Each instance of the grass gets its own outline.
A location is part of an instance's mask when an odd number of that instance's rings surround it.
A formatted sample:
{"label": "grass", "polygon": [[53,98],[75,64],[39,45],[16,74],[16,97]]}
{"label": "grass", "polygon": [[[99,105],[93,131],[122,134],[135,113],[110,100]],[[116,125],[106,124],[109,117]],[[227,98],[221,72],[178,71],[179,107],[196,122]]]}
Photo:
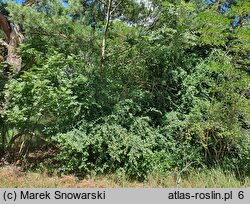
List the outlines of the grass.
{"label": "grass", "polygon": [[[17,167],[9,165],[10,166],[0,167],[0,187],[3,188],[72,188],[139,188],[176,188],[176,178],[175,174],[171,173],[164,175],[150,175],[146,182],[131,181],[127,179],[119,177],[116,175],[94,176],[89,176],[83,179],[79,179],[73,175],[67,175],[59,177],[54,175],[55,176],[49,176],[47,173],[21,172]],[[250,178],[245,179],[244,183],[237,180],[233,174],[225,174],[220,170],[215,169],[198,172],[200,171],[192,171],[191,173],[184,175],[178,187],[189,188],[243,188],[250,187]]]}
{"label": "grass", "polygon": [[170,176],[166,177],[159,175],[161,176],[153,176],[149,177],[149,186],[156,186],[170,188],[182,187],[183,188],[243,188],[250,187],[250,178],[245,178],[244,181],[239,181],[235,176],[233,173],[229,173],[225,174],[222,170],[218,169],[212,169],[208,170],[204,170],[200,171],[194,170],[188,173],[184,174],[181,178],[177,180],[181,181],[177,187],[176,180],[176,176]]}

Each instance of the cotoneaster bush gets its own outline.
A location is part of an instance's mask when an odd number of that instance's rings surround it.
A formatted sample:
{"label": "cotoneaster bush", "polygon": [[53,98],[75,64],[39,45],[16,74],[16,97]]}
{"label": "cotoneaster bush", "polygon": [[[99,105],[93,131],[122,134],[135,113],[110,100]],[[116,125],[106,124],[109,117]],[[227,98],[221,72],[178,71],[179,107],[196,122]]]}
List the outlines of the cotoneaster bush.
{"label": "cotoneaster bush", "polygon": [[98,125],[88,134],[82,130],[74,130],[65,134],[60,134],[55,137],[60,148],[60,152],[57,156],[57,160],[60,161],[60,168],[62,172],[71,173],[82,173],[84,174],[93,172],[96,173],[102,173],[122,171],[127,176],[137,178],[145,178],[157,166],[162,168],[168,170],[172,162],[169,158],[168,152],[164,148],[160,149],[158,143],[160,143],[162,139],[158,132],[154,132],[148,127],[144,127],[148,137],[147,138],[142,134],[140,135],[121,127],[120,125],[114,124],[101,124],[103,125]]}
{"label": "cotoneaster bush", "polygon": [[154,128],[149,124],[150,120],[148,117],[139,117],[135,116],[130,112],[125,113],[126,111],[122,113],[118,111],[116,115],[112,115],[90,124],[90,123],[82,125],[80,129],[75,129],[65,134],[59,134],[53,138],[60,148],[60,152],[57,156],[57,161],[60,161],[60,169],[62,172],[73,173],[105,173],[122,172],[128,177],[141,179],[146,178],[149,173],[157,169],[159,171],[168,171],[174,162],[171,157],[168,149],[166,145],[166,138],[161,134],[157,128]]}

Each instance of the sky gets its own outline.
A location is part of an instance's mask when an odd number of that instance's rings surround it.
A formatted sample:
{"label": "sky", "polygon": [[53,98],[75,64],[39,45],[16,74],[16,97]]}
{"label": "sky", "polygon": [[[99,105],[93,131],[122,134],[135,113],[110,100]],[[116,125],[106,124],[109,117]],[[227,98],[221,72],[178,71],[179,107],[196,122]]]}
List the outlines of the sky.
{"label": "sky", "polygon": [[25,0],[13,0],[18,3],[21,3]]}

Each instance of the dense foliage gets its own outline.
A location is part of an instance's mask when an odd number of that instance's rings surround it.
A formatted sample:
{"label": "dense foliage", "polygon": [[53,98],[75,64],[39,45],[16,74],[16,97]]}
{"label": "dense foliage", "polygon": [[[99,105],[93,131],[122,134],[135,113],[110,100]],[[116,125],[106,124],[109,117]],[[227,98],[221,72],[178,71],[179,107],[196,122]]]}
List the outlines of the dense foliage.
{"label": "dense foliage", "polygon": [[[236,171],[238,176],[250,174],[250,49],[250,3],[245,0],[227,0],[211,1],[195,0],[185,1],[181,0],[121,1],[116,0],[98,1],[69,0],[63,2],[59,0],[43,0],[23,5],[10,1],[2,5],[10,20],[21,26],[25,41],[20,50],[22,58],[22,70],[17,74],[5,61],[0,64],[1,95],[0,118],[1,122],[2,150],[12,146],[18,136],[35,140],[41,137],[59,148],[55,166],[62,172],[79,174],[117,172],[135,178],[146,178],[150,173],[171,171],[176,168],[181,169],[190,164],[195,168],[206,168],[218,166],[226,171]],[[7,53],[0,49],[4,59]]]}

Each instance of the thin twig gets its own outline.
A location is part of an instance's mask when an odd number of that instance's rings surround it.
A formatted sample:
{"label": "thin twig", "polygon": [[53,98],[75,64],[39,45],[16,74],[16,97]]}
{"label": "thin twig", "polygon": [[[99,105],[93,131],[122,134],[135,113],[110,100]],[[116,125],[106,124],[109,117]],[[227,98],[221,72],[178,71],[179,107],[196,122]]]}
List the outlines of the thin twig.
{"label": "thin twig", "polygon": [[185,171],[190,165],[196,162],[197,161],[193,161],[189,163],[181,170],[182,171],[177,172],[177,177],[176,182],[177,188],[178,188],[181,181],[181,173]]}
{"label": "thin twig", "polygon": [[116,5],[112,10],[110,13],[110,15],[112,15],[114,11],[119,7],[117,6],[121,6],[119,5],[123,2],[121,1],[117,4]]}

